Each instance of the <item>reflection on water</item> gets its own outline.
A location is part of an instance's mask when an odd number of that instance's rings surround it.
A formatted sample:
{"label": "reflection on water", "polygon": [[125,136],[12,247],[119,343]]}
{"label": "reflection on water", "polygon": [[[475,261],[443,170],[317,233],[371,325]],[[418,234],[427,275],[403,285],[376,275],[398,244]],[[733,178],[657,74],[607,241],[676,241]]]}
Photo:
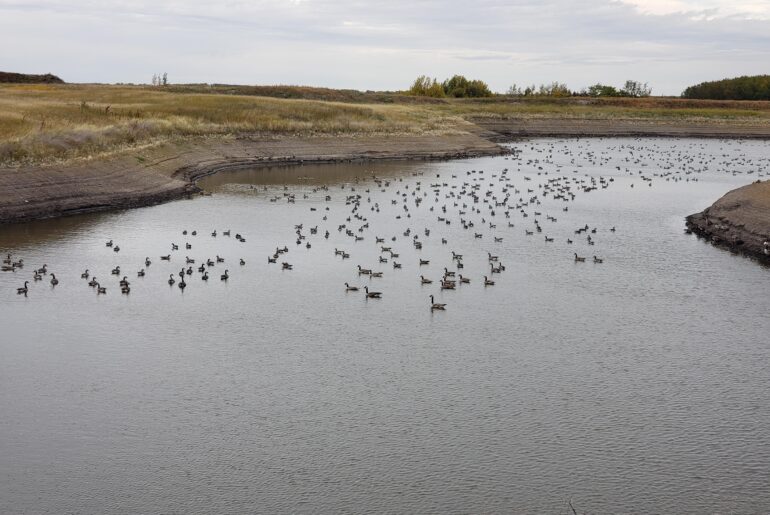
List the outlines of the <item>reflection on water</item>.
{"label": "reflection on water", "polygon": [[[770,502],[767,486],[770,391],[766,269],[683,234],[683,216],[705,207],[725,192],[767,172],[766,142],[619,140],[543,140],[517,144],[518,156],[444,162],[357,164],[242,171],[208,177],[201,185],[213,195],[137,210],[2,227],[0,251],[25,258],[25,269],[0,274],[0,457],[0,513],[484,512],[569,513],[568,498],[580,512],[761,512]],[[31,285],[27,298],[14,291],[44,262],[62,281],[54,288],[45,279]],[[185,265],[185,255],[196,261],[184,292],[165,281]],[[438,287],[445,267],[472,280],[449,291]],[[99,297],[79,275],[87,268],[109,289]],[[482,277],[490,274],[489,252],[506,267],[487,288]],[[383,298],[366,300],[362,292],[345,292],[344,283],[383,291]],[[206,283],[196,270],[202,259],[225,258],[213,267]],[[384,272],[382,279],[358,275],[356,265]],[[117,282],[126,274],[132,293],[121,296]],[[272,264],[266,259],[285,244],[289,251]],[[448,311],[431,313],[429,294]],[[117,253],[104,245],[111,238],[122,248]],[[451,253],[463,254],[460,271]],[[589,259],[576,264],[573,252]],[[390,245],[398,257],[380,251]],[[335,248],[352,255],[344,261]],[[231,280],[218,280],[226,268]],[[434,282],[420,285],[420,274]]]}

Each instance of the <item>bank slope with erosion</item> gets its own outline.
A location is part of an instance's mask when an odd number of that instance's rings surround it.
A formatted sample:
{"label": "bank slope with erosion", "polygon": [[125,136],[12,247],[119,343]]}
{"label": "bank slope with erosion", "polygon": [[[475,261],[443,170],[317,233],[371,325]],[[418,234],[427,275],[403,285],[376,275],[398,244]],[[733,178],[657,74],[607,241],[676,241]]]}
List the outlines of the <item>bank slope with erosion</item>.
{"label": "bank slope with erosion", "polygon": [[693,232],[719,246],[766,261],[770,258],[765,252],[764,242],[770,241],[770,181],[758,181],[729,192],[704,211],[688,216],[686,220],[687,227]]}
{"label": "bank slope with erosion", "polygon": [[195,180],[218,171],[285,164],[326,163],[358,161],[425,159],[444,159],[505,154],[507,150],[475,134],[446,135],[421,135],[302,137],[239,136],[227,137],[190,138],[141,149],[133,149],[111,157],[76,161],[67,164],[0,168],[0,223],[25,221],[90,212],[147,206],[178,198],[197,191]]}

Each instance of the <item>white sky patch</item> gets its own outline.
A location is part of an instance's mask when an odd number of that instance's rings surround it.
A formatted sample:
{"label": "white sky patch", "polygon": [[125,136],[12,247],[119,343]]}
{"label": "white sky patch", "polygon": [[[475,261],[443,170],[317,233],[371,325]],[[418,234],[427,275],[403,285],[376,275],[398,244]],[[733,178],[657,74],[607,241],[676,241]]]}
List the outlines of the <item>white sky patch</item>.
{"label": "white sky patch", "polygon": [[765,20],[770,19],[770,1],[759,2],[724,0],[618,0],[622,3],[634,6],[640,13],[656,15],[689,14],[695,19],[708,20],[723,17],[737,16],[749,19]]}
{"label": "white sky patch", "polygon": [[484,80],[496,91],[506,91],[511,84],[564,82],[575,91],[598,82],[619,86],[627,79],[649,82],[656,94],[677,95],[690,84],[740,75],[768,73],[767,57],[770,53],[770,0],[589,0],[389,0],[385,2],[354,0],[57,0],[0,0],[0,49],[0,70],[28,73],[55,73],[68,82],[148,82],[154,73],[167,71],[172,82],[267,84],[299,84],[358,89],[394,90],[407,88],[417,75],[425,74],[442,79],[458,73]]}

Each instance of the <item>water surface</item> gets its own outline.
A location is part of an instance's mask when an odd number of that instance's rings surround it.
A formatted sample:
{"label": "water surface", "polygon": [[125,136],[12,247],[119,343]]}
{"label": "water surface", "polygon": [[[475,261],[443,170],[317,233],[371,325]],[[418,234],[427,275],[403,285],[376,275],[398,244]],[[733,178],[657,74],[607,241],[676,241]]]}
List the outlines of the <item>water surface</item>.
{"label": "water surface", "polygon": [[[569,513],[569,498],[580,513],[763,513],[770,505],[770,372],[768,269],[683,234],[683,217],[706,207],[722,194],[768,173],[768,143],[706,140],[597,139],[593,140],[539,140],[515,144],[516,156],[442,162],[359,164],[266,169],[218,174],[201,183],[213,195],[144,209],[1,227],[0,252],[24,258],[25,269],[0,274],[0,513],[191,513],[297,512],[400,513]],[[191,258],[200,261],[218,255],[226,260],[211,269],[208,284],[195,271],[184,291],[165,282]],[[43,262],[61,281],[54,289],[45,277],[23,297],[14,292]],[[451,291],[438,289],[444,266],[472,279]],[[549,179],[572,188],[570,202],[541,195]],[[489,288],[482,285],[489,268],[487,252],[497,255],[506,268]],[[79,276],[87,267],[108,289],[101,297]],[[382,300],[345,292],[344,282],[382,292]],[[356,265],[383,271],[382,279],[357,275]],[[395,270],[382,245],[392,247],[403,267]],[[117,280],[126,274],[132,293],[121,296]],[[285,245],[290,250],[271,265],[266,258]],[[144,278],[135,276],[147,256],[153,261]],[[429,294],[448,308],[431,312]],[[352,216],[354,195],[360,195],[359,220]],[[595,245],[574,230],[587,225]],[[117,254],[104,245],[111,238],[122,248]],[[459,271],[451,251],[464,255]],[[349,252],[350,260],[335,255],[334,248]],[[296,224],[306,238],[297,246]],[[576,264],[573,251],[589,259]],[[420,274],[435,281],[421,286]]]}

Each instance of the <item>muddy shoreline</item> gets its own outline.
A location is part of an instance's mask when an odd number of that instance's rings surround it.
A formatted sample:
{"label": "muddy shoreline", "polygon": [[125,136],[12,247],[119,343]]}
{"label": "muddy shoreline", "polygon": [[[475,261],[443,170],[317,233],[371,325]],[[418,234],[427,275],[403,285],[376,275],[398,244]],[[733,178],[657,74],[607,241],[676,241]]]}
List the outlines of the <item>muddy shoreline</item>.
{"label": "muddy shoreline", "polygon": [[751,184],[730,191],[705,210],[686,217],[686,226],[688,230],[718,247],[770,264],[770,245],[765,245],[765,242],[770,242],[770,181],[757,181]]}
{"label": "muddy shoreline", "polygon": [[[223,137],[193,138],[123,151],[114,155],[58,165],[0,168],[0,224],[154,205],[198,193],[197,180],[220,171],[281,165],[408,160],[439,160],[500,155],[508,152],[498,144],[531,137],[618,137],[641,136],[655,137],[770,138],[770,125],[751,125],[732,123],[677,123],[657,121],[619,120],[484,118],[462,126],[464,132],[447,135],[418,135],[298,137],[255,134]],[[687,221],[694,233],[707,234],[693,215]]]}
{"label": "muddy shoreline", "polygon": [[384,160],[440,160],[506,154],[507,150],[496,144],[471,134],[437,136],[400,136],[309,138],[282,138],[258,136],[243,136],[213,139],[201,138],[163,144],[150,148],[128,151],[106,159],[88,160],[62,165],[0,169],[0,223],[10,223],[96,212],[149,206],[199,193],[196,181],[205,176],[228,170],[309,163],[370,162]]}

